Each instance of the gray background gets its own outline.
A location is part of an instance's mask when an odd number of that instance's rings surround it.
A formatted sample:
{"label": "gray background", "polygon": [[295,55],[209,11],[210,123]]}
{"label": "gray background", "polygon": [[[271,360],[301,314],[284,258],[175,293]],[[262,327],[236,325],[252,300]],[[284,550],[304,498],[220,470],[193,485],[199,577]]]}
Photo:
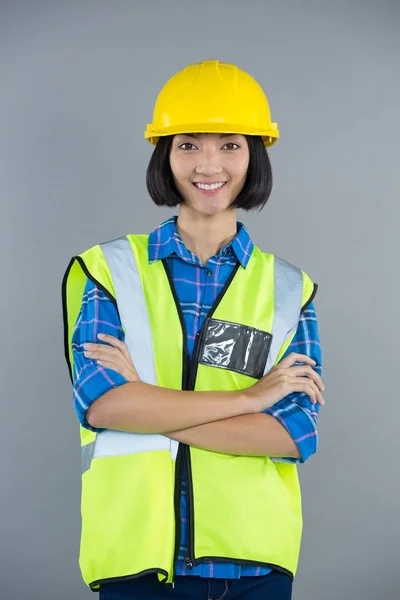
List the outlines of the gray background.
{"label": "gray background", "polygon": [[305,527],[299,570],[294,593],[294,600],[392,600],[400,597],[398,582],[400,522],[397,410],[397,325],[399,289],[396,235],[399,222],[399,101],[400,13],[398,1],[292,1],[280,2],[100,1],[58,2],[0,1],[0,216],[1,272],[0,565],[0,600],[80,600],[93,597],[81,581],[77,562],[80,530],[80,463],[79,434],[63,352],[60,283],[70,257],[95,244],[131,232],[147,232],[173,212],[156,208],[145,193],[145,171],[152,148],[142,137],[157,94],[167,78],[188,63],[213,58],[236,63],[258,79],[269,97],[273,119],[280,124],[281,140],[270,152],[276,180],[271,200],[262,213],[240,214],[258,245],[299,265],[321,286],[316,301],[323,347],[326,406],[320,417],[320,452],[301,468]]}

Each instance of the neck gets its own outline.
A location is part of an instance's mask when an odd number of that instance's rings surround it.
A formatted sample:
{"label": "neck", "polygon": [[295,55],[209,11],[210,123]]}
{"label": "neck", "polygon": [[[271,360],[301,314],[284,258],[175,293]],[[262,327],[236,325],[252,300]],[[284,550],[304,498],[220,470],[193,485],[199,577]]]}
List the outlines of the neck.
{"label": "neck", "polygon": [[231,241],[237,235],[237,221],[236,210],[228,210],[216,215],[202,215],[187,209],[186,205],[181,205],[177,223],[177,229],[186,247],[198,257],[205,266],[209,259],[218,253],[222,247]]}

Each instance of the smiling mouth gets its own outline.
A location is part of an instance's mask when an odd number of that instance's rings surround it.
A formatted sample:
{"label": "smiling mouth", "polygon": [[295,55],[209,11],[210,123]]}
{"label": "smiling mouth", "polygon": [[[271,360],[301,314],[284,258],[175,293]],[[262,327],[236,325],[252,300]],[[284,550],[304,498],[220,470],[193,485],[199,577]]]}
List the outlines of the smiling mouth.
{"label": "smiling mouth", "polygon": [[198,182],[193,182],[193,185],[199,190],[203,192],[216,192],[223,188],[226,184],[228,182],[218,182],[209,184],[205,184]]}

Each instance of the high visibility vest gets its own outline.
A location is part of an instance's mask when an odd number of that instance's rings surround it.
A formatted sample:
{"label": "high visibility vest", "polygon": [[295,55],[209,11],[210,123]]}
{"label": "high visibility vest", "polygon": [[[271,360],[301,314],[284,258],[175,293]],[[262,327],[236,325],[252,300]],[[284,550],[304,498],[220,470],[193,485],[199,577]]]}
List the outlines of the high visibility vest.
{"label": "high visibility vest", "polygon": [[[180,492],[182,469],[186,472],[188,509],[188,566],[211,560],[264,566],[280,570],[293,577],[297,567],[302,528],[301,497],[296,466],[264,457],[239,456],[207,451],[178,443],[161,434],[143,434],[107,430],[97,433],[81,427],[82,462],[81,541],[79,560],[83,579],[92,590],[97,590],[102,583],[132,579],[145,574],[156,573],[160,582],[173,583],[180,541]],[[188,354],[184,320],[166,260],[148,263],[148,235],[129,235],[98,245],[72,258],[63,280],[63,301],[65,332],[65,352],[71,375],[73,359],[71,338],[80,309],[87,276],[97,284],[117,307],[132,360],[142,381],[173,390],[238,390],[250,387],[280,360],[294,337],[301,313],[314,297],[317,287],[304,272],[272,254],[267,254],[255,247],[246,268],[238,264],[210,311],[197,337],[192,362]]]}

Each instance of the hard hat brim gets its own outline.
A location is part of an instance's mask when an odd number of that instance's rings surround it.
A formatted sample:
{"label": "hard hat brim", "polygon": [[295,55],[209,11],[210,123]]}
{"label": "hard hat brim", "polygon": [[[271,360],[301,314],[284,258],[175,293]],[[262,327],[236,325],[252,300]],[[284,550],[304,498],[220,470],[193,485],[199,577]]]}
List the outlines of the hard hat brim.
{"label": "hard hat brim", "polygon": [[160,137],[189,133],[218,133],[250,135],[262,137],[265,147],[271,146],[277,142],[279,138],[279,131],[277,127],[277,123],[270,123],[270,128],[267,130],[260,130],[256,128],[251,129],[235,124],[220,123],[208,124],[195,124],[166,127],[161,130],[153,129],[152,124],[149,124],[144,134],[145,139],[154,145],[156,145]]}

